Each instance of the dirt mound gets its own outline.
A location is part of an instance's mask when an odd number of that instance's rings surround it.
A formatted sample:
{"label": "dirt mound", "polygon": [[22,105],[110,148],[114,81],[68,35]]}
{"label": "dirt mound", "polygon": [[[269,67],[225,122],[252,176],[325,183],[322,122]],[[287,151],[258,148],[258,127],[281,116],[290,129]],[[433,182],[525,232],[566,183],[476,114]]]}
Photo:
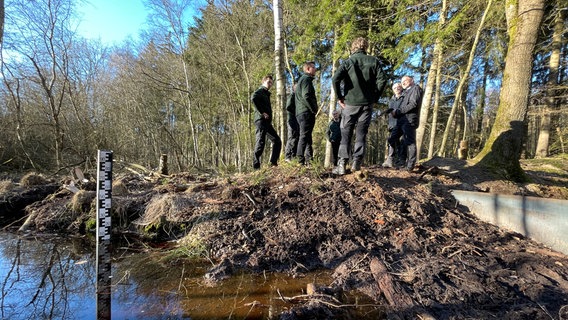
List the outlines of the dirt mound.
{"label": "dirt mound", "polygon": [[[243,175],[214,179],[181,174],[151,184],[134,178],[121,178],[128,193],[113,198],[113,221],[118,221],[115,232],[145,233],[156,239],[177,239],[179,245],[192,246],[217,263],[204,277],[211,286],[240,270],[256,272],[281,271],[300,276],[307,271],[323,268],[334,270],[334,281],[328,285],[325,297],[344,291],[356,290],[367,295],[385,310],[385,318],[497,319],[565,319],[568,312],[568,258],[537,243],[478,220],[456,202],[450,193],[450,189],[459,189],[535,195],[544,188],[530,188],[497,179],[462,161],[434,159],[414,172],[409,172],[373,167],[341,177],[334,177],[327,171],[287,165]],[[79,232],[81,223],[93,218],[92,206],[70,204],[72,194],[59,195],[29,207],[38,212],[35,225]],[[323,303],[317,299],[296,306],[281,317],[286,319],[323,318],[342,318],[346,309],[338,307],[336,301]],[[557,185],[548,185],[547,193],[563,196],[561,180]],[[63,210],[68,214],[58,223],[45,223]]]}

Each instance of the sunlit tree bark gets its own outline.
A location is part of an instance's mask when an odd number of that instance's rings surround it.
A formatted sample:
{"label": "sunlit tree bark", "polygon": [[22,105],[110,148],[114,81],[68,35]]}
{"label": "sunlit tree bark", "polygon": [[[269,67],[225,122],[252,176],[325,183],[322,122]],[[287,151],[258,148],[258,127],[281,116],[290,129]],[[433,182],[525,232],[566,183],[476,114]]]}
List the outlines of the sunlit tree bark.
{"label": "sunlit tree bark", "polygon": [[501,89],[499,105],[496,118],[490,135],[482,151],[474,160],[483,166],[489,167],[511,179],[521,181],[527,179],[519,163],[522,148],[522,144],[525,133],[524,121],[527,113],[528,97],[530,89],[531,74],[533,59],[533,54],[538,32],[543,16],[544,0],[512,0],[506,2],[507,29],[509,37],[509,43]]}
{"label": "sunlit tree bark", "polygon": [[552,50],[549,62],[549,77],[547,85],[548,89],[546,95],[545,106],[541,115],[541,119],[540,128],[536,150],[536,157],[547,157],[549,154],[549,145],[551,130],[551,118],[553,113],[556,108],[556,90],[553,89],[559,84],[558,75],[560,64],[562,41],[562,35],[564,31],[564,9],[557,11],[555,17],[552,38]]}
{"label": "sunlit tree bark", "polygon": [[[433,51],[433,58],[429,70],[426,84],[424,89],[424,93],[420,113],[420,124],[416,131],[417,160],[420,160],[421,148],[425,133],[428,120],[430,106],[434,89],[439,92],[439,81],[441,64],[441,60],[443,53],[443,41],[441,33],[436,39]],[[446,22],[447,8],[447,0],[442,0],[442,6],[439,14],[438,31],[442,30]],[[430,142],[428,153],[428,158],[431,158],[433,153],[433,146],[436,129],[436,125],[434,122],[431,127]],[[439,106],[439,101],[434,101],[435,106]],[[437,123],[437,114],[433,114]],[[437,109],[432,112],[437,112]]]}

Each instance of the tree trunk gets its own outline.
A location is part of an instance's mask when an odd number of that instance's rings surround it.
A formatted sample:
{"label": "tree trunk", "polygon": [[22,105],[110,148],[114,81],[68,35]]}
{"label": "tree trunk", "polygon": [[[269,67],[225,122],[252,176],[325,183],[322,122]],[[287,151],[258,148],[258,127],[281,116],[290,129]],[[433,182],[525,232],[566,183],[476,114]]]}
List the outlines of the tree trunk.
{"label": "tree trunk", "polygon": [[540,130],[536,150],[536,157],[547,157],[549,154],[549,142],[551,127],[551,117],[552,111],[556,109],[556,90],[554,89],[558,84],[558,75],[560,63],[560,54],[562,43],[563,23],[563,10],[559,10],[556,14],[552,39],[552,50],[549,63],[550,75],[549,73],[547,97],[545,102],[546,106],[541,116]]}
{"label": "tree trunk", "polygon": [[[493,0],[488,0],[487,5],[483,14],[479,25],[477,29],[473,44],[471,49],[466,68],[459,82],[456,92],[453,104],[447,123],[442,140],[439,153],[440,156],[444,156],[445,150],[450,128],[451,128],[450,123],[451,124],[456,113],[459,105],[463,95],[467,93],[463,91],[466,89],[466,83],[468,83],[469,75],[473,62],[475,56],[475,52],[482,32],[487,15],[491,7]],[[464,123],[464,132],[462,141],[466,139],[467,132],[467,128]],[[467,121],[467,114],[464,114],[464,122]]]}
{"label": "tree trunk", "polygon": [[517,181],[526,181],[526,176],[521,167],[519,161],[522,149],[523,137],[525,136],[524,123],[527,112],[528,97],[530,88],[533,57],[533,53],[543,15],[544,0],[518,0],[506,2],[507,29],[509,37],[508,50],[505,61],[505,65],[500,95],[500,100],[495,121],[490,136],[482,151],[474,160],[483,166],[493,169],[508,178]]}
{"label": "tree trunk", "polygon": [[[420,160],[421,148],[425,133],[426,127],[428,120],[429,109],[435,84],[439,73],[439,68],[441,65],[441,57],[443,53],[442,45],[443,41],[440,34],[436,40],[434,47],[432,62],[428,74],[427,82],[425,87],[424,94],[421,106],[419,127],[417,128],[416,133],[417,160]],[[438,31],[442,30],[446,21],[447,7],[447,0],[443,0],[439,18]],[[435,124],[433,124],[431,128],[435,136]],[[428,157],[430,158],[432,153],[431,148],[428,151]],[[440,90],[438,88],[439,82],[436,86],[436,90]],[[430,140],[430,147],[434,143]],[[433,139],[431,131],[430,139]]]}
{"label": "tree trunk", "polygon": [[[435,75],[435,92],[434,101],[433,114],[430,134],[430,138],[428,152],[428,158],[432,158],[434,154],[435,146],[435,139],[437,127],[438,118],[439,110],[440,92],[441,78],[441,68],[437,68]],[[440,66],[443,56],[441,49],[436,59],[436,63]]]}
{"label": "tree trunk", "polygon": [[[333,112],[335,111],[337,103],[337,98],[332,85],[331,85],[329,106],[328,117],[329,119],[333,118]],[[328,140],[326,143],[325,157],[324,162],[324,167],[329,168],[327,167],[332,167],[331,158],[332,152],[332,148],[331,144]],[[332,53],[332,69],[331,74],[333,75],[337,69],[339,65],[339,60],[336,54]],[[338,44],[337,37],[337,32],[335,32],[335,37],[334,46]],[[331,52],[336,52],[335,47]]]}
{"label": "tree trunk", "polygon": [[[282,6],[280,0],[273,0],[274,25],[275,37],[275,60],[276,82],[277,103],[276,104],[275,112],[278,116],[279,136],[285,138],[287,129],[285,116],[286,118],[286,94],[285,79],[284,56],[284,42],[282,36]],[[282,148],[283,153],[286,148]]]}

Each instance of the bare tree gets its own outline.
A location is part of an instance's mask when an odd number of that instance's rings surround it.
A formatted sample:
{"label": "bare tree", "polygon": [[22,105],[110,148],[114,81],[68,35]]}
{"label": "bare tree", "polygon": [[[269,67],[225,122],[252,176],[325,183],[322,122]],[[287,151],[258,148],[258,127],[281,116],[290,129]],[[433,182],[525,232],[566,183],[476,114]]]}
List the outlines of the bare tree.
{"label": "bare tree", "polygon": [[188,66],[183,54],[187,48],[188,29],[184,20],[184,15],[190,8],[192,1],[188,0],[147,0],[146,5],[152,10],[151,19],[161,32],[171,35],[172,50],[178,58],[183,71],[183,77],[184,81],[183,86],[179,88],[179,94],[184,98],[193,144],[193,163],[199,165],[200,161],[199,143],[194,122],[194,111],[192,98],[191,94],[190,77]]}
{"label": "bare tree", "polygon": [[[26,58],[29,65],[22,65],[21,78],[25,80],[28,98],[27,103],[46,115],[44,125],[50,128],[53,157],[55,164],[58,168],[62,166],[64,142],[66,135],[63,122],[63,114],[66,103],[66,94],[69,90],[69,52],[74,34],[70,32],[74,10],[74,2],[70,0],[40,0],[35,2],[17,1],[12,3],[14,15],[13,20],[15,25],[13,27],[14,33],[11,39],[11,48],[21,56]],[[31,95],[35,97],[35,101],[31,99]]]}

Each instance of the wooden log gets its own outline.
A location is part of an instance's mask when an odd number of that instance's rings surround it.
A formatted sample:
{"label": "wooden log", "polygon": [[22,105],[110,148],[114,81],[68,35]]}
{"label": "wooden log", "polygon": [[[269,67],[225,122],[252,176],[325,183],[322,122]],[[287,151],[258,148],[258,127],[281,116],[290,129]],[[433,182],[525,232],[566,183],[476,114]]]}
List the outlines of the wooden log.
{"label": "wooden log", "polygon": [[428,313],[423,307],[416,304],[412,298],[399,283],[397,283],[389,273],[385,265],[375,256],[370,263],[371,272],[375,280],[376,280],[381,291],[387,300],[390,306],[392,306],[396,311],[400,311],[393,315],[396,318],[407,318],[405,314],[413,313],[415,314],[414,318],[425,320],[435,320],[435,317]]}
{"label": "wooden log", "polygon": [[375,256],[371,261],[370,266],[371,272],[374,278],[377,282],[381,291],[387,300],[389,305],[400,308],[406,308],[410,307],[414,305],[412,298],[405,292],[401,285],[393,281],[392,276],[388,272],[386,266]]}

